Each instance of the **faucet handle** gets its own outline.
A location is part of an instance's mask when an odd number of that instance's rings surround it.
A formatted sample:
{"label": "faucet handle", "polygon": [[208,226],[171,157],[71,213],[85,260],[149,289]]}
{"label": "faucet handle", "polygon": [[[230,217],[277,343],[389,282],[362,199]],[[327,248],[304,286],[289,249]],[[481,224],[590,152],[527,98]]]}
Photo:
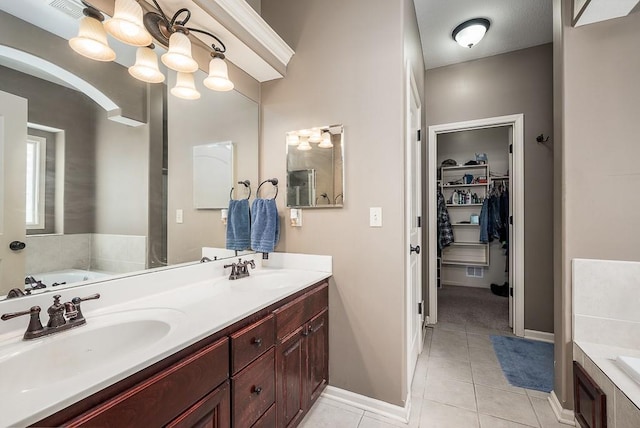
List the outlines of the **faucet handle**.
{"label": "faucet handle", "polygon": [[29,309],[30,310],[18,312],[8,313],[3,314],[0,318],[4,321],[17,317],[25,315],[30,315],[30,321],[24,336],[25,339],[36,337],[38,333],[44,330],[40,320],[40,316],[41,308],[38,306],[34,306]]}
{"label": "faucet handle", "polygon": [[72,319],[73,321],[78,322],[84,320],[84,316],[81,310],[81,306],[80,305],[83,301],[99,299],[101,294],[97,293],[92,295],[82,298],[78,297],[74,297],[71,302],[75,307],[76,312]]}

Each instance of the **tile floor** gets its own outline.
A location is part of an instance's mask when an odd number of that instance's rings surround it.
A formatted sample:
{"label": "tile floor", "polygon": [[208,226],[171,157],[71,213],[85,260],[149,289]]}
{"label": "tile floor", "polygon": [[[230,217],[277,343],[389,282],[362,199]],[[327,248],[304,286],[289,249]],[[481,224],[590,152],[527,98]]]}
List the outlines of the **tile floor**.
{"label": "tile floor", "polygon": [[547,400],[548,394],[511,386],[503,375],[489,336],[501,333],[453,324],[440,323],[434,328],[428,328],[425,340],[424,349],[418,360],[412,388],[412,409],[409,423],[407,424],[380,416],[324,397],[320,398],[299,426],[303,428],[393,428],[400,427],[423,428],[500,428],[534,427],[543,428],[568,428],[558,422]]}

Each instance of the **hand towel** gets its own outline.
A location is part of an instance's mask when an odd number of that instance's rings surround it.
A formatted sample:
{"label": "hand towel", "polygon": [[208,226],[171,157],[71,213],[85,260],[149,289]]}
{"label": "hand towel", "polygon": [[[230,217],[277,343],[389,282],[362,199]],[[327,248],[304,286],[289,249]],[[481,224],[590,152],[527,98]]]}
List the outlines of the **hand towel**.
{"label": "hand towel", "polygon": [[251,240],[249,203],[247,199],[243,199],[239,200],[230,200],[229,203],[227,223],[226,244],[226,248],[232,250],[246,250],[250,248]]}
{"label": "hand towel", "polygon": [[273,252],[279,240],[279,218],[275,199],[254,199],[251,211],[251,247],[254,251],[266,253]]}

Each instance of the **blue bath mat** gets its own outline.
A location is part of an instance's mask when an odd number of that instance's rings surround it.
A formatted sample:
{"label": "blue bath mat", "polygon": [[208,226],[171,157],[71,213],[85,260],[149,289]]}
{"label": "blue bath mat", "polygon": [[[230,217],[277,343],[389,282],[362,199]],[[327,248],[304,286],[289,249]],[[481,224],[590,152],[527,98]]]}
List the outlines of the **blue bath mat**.
{"label": "blue bath mat", "polygon": [[511,385],[524,388],[548,392],[553,389],[554,373],[553,361],[554,357],[554,344],[514,337],[496,336],[491,336],[492,343],[504,374]]}

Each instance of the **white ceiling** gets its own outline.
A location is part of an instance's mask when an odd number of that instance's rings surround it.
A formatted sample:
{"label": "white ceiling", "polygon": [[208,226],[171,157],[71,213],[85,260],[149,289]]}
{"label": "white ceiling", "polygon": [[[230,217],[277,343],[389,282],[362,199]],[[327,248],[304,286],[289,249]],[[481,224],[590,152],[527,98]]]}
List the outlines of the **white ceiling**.
{"label": "white ceiling", "polygon": [[[552,42],[552,0],[414,0],[420,32],[426,69],[463,62]],[[483,40],[471,49],[462,47],[453,40],[451,35],[454,28],[466,20],[480,17],[487,18],[491,23],[490,29]]]}

